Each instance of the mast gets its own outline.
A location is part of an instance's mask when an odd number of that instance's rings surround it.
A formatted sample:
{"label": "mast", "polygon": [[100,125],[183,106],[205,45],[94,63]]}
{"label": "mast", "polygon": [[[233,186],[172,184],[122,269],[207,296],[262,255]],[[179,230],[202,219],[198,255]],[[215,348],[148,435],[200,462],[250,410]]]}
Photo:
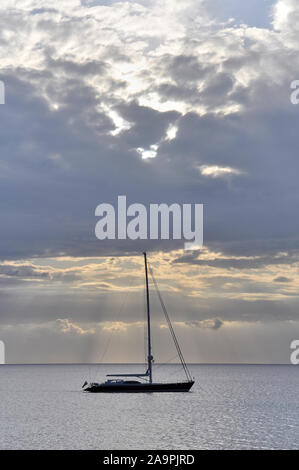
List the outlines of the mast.
{"label": "mast", "polygon": [[152,363],[153,357],[151,353],[151,335],[150,318],[150,314],[149,293],[148,273],[147,262],[147,256],[145,251],[144,254],[145,269],[146,289],[146,294],[147,314],[147,318],[148,346],[148,368],[149,382],[152,383]]}

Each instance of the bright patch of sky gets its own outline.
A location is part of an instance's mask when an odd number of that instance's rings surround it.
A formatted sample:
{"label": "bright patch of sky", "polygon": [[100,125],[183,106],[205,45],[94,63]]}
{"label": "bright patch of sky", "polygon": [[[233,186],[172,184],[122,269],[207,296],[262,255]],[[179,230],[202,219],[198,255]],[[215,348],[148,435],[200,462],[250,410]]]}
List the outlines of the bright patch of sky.
{"label": "bright patch of sky", "polygon": [[231,18],[234,18],[234,23],[238,25],[242,23],[252,27],[267,28],[271,28],[271,10],[276,1],[272,0],[248,0],[244,1],[236,0],[206,0],[206,6],[209,11],[213,12],[213,16],[221,21],[227,21]]}
{"label": "bright patch of sky", "polygon": [[[81,0],[81,5],[84,6],[108,6],[117,3],[123,3],[128,1],[126,0]],[[141,5],[147,5],[152,2],[148,1],[150,0],[135,0],[135,1],[131,3],[143,4]]]}

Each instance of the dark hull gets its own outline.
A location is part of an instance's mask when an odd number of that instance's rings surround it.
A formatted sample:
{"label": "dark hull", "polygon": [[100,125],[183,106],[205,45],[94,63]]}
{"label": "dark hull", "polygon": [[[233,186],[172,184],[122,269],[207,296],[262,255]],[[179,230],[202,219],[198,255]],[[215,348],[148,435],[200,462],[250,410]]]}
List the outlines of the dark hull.
{"label": "dark hull", "polygon": [[85,391],[92,393],[129,393],[164,392],[188,392],[194,384],[193,380],[189,382],[173,383],[156,383],[148,384],[150,383],[126,384],[105,384],[107,383],[93,385],[86,388],[85,387]]}

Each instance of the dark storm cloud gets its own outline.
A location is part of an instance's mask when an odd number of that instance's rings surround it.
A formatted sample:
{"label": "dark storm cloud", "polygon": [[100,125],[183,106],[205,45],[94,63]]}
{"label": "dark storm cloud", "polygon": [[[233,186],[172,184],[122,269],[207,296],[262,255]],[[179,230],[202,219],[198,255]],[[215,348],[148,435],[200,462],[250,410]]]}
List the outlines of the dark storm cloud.
{"label": "dark storm cloud", "polygon": [[71,60],[53,59],[50,55],[46,55],[46,67],[55,73],[56,70],[60,70],[64,72],[73,76],[79,76],[81,77],[87,75],[103,75],[108,73],[109,67],[105,62],[101,61],[87,61],[84,63],[77,63]]}
{"label": "dark storm cloud", "polygon": [[[125,134],[118,137],[119,145],[120,149],[122,145],[126,149],[141,147],[147,148],[152,144],[159,142],[163,138],[170,123],[174,121],[179,117],[179,113],[175,112],[166,112],[162,113],[148,107],[139,105],[135,102],[119,105],[115,107],[126,120],[134,125]],[[147,165],[145,161],[142,168],[146,168]],[[130,181],[133,185],[134,180]],[[155,166],[154,171],[156,172]]]}
{"label": "dark storm cloud", "polygon": [[227,99],[227,95],[231,92],[234,84],[234,81],[230,75],[222,72],[220,72],[210,79],[208,84],[201,94],[202,99],[210,105],[215,105],[214,101],[216,100],[221,104]]}
{"label": "dark storm cloud", "polygon": [[[214,252],[223,252],[228,258],[232,256],[253,256],[260,257],[267,254],[270,257],[281,256],[282,253],[292,261],[298,256],[299,250],[299,239],[294,238],[290,239],[284,239],[276,238],[278,239],[264,238],[266,239],[247,240],[245,244],[244,241],[240,240],[227,241],[223,243],[215,242],[208,243],[208,247]],[[196,256],[196,254],[191,254],[191,256]]]}
{"label": "dark storm cloud", "polygon": [[[1,191],[6,208],[3,212],[3,241],[1,245],[1,258],[36,255],[46,252],[56,255],[60,252],[78,255],[106,251],[107,245],[102,249],[94,236],[95,217],[93,212],[99,202],[115,202],[119,193],[131,196],[131,202],[140,201],[141,188],[145,189],[144,200],[149,199],[147,193],[155,193],[153,181],[161,187],[164,182],[156,178],[156,171],[139,157],[133,146],[146,145],[161,138],[169,123],[176,117],[177,113],[160,113],[133,103],[122,108],[123,115],[132,121],[134,126],[124,137],[115,138],[108,135],[114,128],[114,124],[105,113],[94,109],[100,102],[92,89],[76,79],[65,81],[65,87],[56,88],[50,80],[46,90],[53,103],[59,101],[61,108],[57,111],[51,111],[46,104],[45,99],[37,96],[36,88],[26,81],[7,75],[2,77],[7,85],[8,103],[0,111],[6,119],[6,126],[1,129],[3,150],[3,166]],[[113,252],[119,252],[118,242],[107,246]],[[133,243],[125,244],[125,250],[130,250]],[[49,79],[46,72],[43,79]]]}
{"label": "dark storm cloud", "polygon": [[163,73],[162,74],[163,77],[168,78],[170,77],[178,83],[178,84],[191,86],[191,87],[198,83],[198,80],[203,79],[215,72],[215,68],[209,64],[204,64],[199,62],[198,57],[191,55],[184,54],[176,55],[171,55],[167,54],[162,57],[160,62],[156,69]]}
{"label": "dark storm cloud", "polygon": [[215,318],[214,324],[212,328],[213,329],[218,330],[223,324],[223,323],[218,317],[216,320]]}
{"label": "dark storm cloud", "polygon": [[223,325],[223,321],[221,319],[217,318],[206,321],[194,321],[186,322],[186,325],[193,327],[202,328],[208,328],[214,330],[218,330]]}
{"label": "dark storm cloud", "polygon": [[228,269],[237,269],[241,270],[256,269],[261,268],[266,266],[277,265],[291,265],[299,262],[299,253],[297,253],[297,256],[293,257],[283,255],[283,256],[276,255],[275,257],[271,256],[262,256],[254,259],[248,258],[239,259],[237,258],[221,258],[221,257],[213,259],[200,259],[200,254],[196,253],[192,253],[194,254],[185,255],[173,261],[175,263],[187,263],[193,265],[216,267]]}
{"label": "dark storm cloud", "polygon": [[[64,86],[54,86],[50,79],[47,90],[53,103],[58,101],[62,107],[55,111],[50,111],[43,98],[37,96],[37,89],[27,81],[8,75],[2,77],[7,84],[7,104],[0,109],[5,125],[1,129],[2,152],[2,200],[6,202],[2,212],[3,234],[1,257],[21,257],[33,253],[38,255],[48,250],[55,255],[60,252],[80,255],[102,251],[93,234],[95,219],[93,213],[97,203],[115,201],[118,194],[127,194],[133,202],[203,202],[205,206],[205,243],[233,241],[247,252],[253,238],[280,239],[280,251],[285,245],[285,237],[298,237],[298,220],[294,215],[298,202],[298,188],[296,174],[298,163],[296,158],[298,114],[291,108],[280,113],[281,118],[262,112],[220,117],[211,114],[201,117],[191,112],[180,118],[177,112],[159,112],[136,103],[119,104],[114,108],[132,125],[131,129],[115,137],[108,134],[115,128],[110,118],[96,107],[102,100],[95,95],[93,90],[78,79],[67,79]],[[175,121],[179,127],[176,139],[161,144],[156,159],[142,162],[134,147],[146,148],[162,139],[169,124]],[[201,165],[227,166],[239,169],[243,174],[230,179],[205,177],[197,168]],[[246,262],[238,261],[236,265],[245,266]],[[123,249],[130,250],[130,244],[126,244]],[[114,245],[118,252],[120,243]]]}
{"label": "dark storm cloud", "polygon": [[274,282],[283,283],[287,283],[292,282],[292,279],[289,278],[284,276],[279,276],[273,279]]}
{"label": "dark storm cloud", "polygon": [[17,282],[20,284],[21,280],[27,281],[34,280],[32,281],[39,280],[44,281],[73,282],[81,279],[82,278],[80,274],[79,269],[57,270],[52,269],[42,268],[32,265],[8,265],[2,264],[0,267],[0,276],[6,276],[1,278],[1,282],[14,282],[13,279],[18,280]]}
{"label": "dark storm cloud", "polygon": [[[260,41],[252,38],[244,46],[238,43],[238,54],[233,53],[233,41],[227,33],[213,35],[214,47],[210,49],[205,62],[198,53],[198,43],[192,36],[183,38],[186,52],[166,53],[151,62],[155,77],[143,70],[145,80],[149,82],[149,91],[156,91],[162,100],[172,99],[193,104],[204,104],[210,112],[201,116],[194,111],[182,115],[177,111],[162,112],[137,102],[142,93],[136,90],[136,100],[126,100],[110,90],[126,90],[129,83],[112,76],[111,60],[120,60],[130,64],[133,59],[125,49],[109,43],[102,54],[103,59],[79,59],[74,56],[59,56],[56,41],[67,41],[77,29],[82,30],[75,16],[64,25],[43,8],[38,14],[48,23],[46,30],[54,40],[41,50],[44,60],[39,70],[17,67],[2,75],[7,89],[7,103],[0,110],[5,125],[1,129],[2,155],[1,196],[3,200],[1,258],[17,258],[33,255],[65,253],[80,256],[95,253],[135,251],[138,244],[118,242],[102,244],[94,238],[94,210],[99,202],[114,202],[118,194],[127,194],[132,202],[203,202],[205,206],[205,244],[218,243],[223,253],[231,241],[235,251],[250,253],[253,239],[279,239],[278,251],[284,249],[286,240],[297,238],[299,226],[295,214],[299,196],[296,176],[298,165],[296,153],[299,116],[296,108],[289,103],[286,79],[280,86],[260,73],[247,88],[237,83],[236,74],[246,67],[249,71],[271,59],[276,67],[284,67],[294,51],[275,54]],[[207,265],[230,266],[242,269],[275,263],[263,252],[258,260],[208,260]],[[240,171],[239,175],[213,178],[201,174],[201,165],[228,167]],[[130,129],[113,136],[116,125],[101,105],[107,104],[131,125]],[[146,148],[159,143],[157,158],[142,162],[136,148]],[[225,115],[212,112],[216,105],[241,104],[239,111]],[[178,127],[176,139],[164,140],[168,126],[175,122]],[[89,78],[102,80],[106,87],[103,91],[87,82]],[[227,57],[217,58],[217,45],[227,51]],[[172,242],[170,249],[181,245]],[[154,249],[166,245],[154,244]],[[161,78],[156,84],[154,78]]]}
{"label": "dark storm cloud", "polygon": [[212,109],[217,105],[222,105],[232,99],[232,102],[239,103],[236,83],[236,79],[230,73],[229,66],[226,67],[226,72],[221,71],[221,68],[216,65],[208,65],[200,63],[197,57],[182,54],[178,56],[171,56],[165,55],[156,66],[157,73],[165,78],[165,82],[152,87],[165,101],[168,99],[182,101],[193,106],[199,105],[203,105],[208,109]]}
{"label": "dark storm cloud", "polygon": [[3,275],[14,277],[27,278],[49,278],[50,276],[48,272],[47,271],[43,271],[37,268],[33,268],[32,266],[26,265],[21,266],[7,265],[0,265],[0,274]]}
{"label": "dark storm cloud", "polygon": [[186,101],[192,100],[194,104],[200,102],[201,95],[198,91],[196,87],[192,88],[184,86],[176,86],[168,83],[164,83],[158,86],[157,91],[160,96],[165,97],[165,99],[178,100],[182,100]]}

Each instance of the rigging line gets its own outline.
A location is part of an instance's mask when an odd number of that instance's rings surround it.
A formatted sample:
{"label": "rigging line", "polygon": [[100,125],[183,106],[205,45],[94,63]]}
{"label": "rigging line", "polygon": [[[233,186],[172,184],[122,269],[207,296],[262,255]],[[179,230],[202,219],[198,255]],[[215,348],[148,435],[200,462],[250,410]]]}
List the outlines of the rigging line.
{"label": "rigging line", "polygon": [[172,371],[168,373],[169,378],[170,377],[174,377],[173,376],[178,374],[180,365],[176,365]]}
{"label": "rigging line", "polygon": [[[156,366],[154,367],[158,368],[162,367],[170,363],[171,363],[171,361],[177,358],[178,356],[178,354],[174,355],[176,356],[171,357],[171,358],[166,360],[161,363],[156,364]],[[176,365],[176,363],[174,363],[172,364]]]}
{"label": "rigging line", "polygon": [[150,268],[151,275],[158,295],[164,314],[170,331],[177,350],[180,359],[185,373],[188,380],[192,380],[191,376],[189,372],[182,353],[177,339],[174,331],[167,311],[163,300],[156,281],[154,277],[152,269]]}
{"label": "rigging line", "polygon": [[153,272],[151,265],[149,265],[149,269],[159,300],[166,319],[170,332],[177,350],[181,363],[187,378],[190,382],[192,379],[192,377],[189,371],[185,361],[172,325],[170,318],[163,300],[158,286],[155,278]]}
{"label": "rigging line", "polygon": [[147,320],[146,301],[146,282],[144,279],[143,292],[143,311],[144,331],[143,330],[144,337],[144,344],[143,342],[144,348],[144,363],[146,368],[147,366]]}
{"label": "rigging line", "polygon": [[[173,371],[167,374],[170,376],[171,376],[178,372],[179,368],[181,369],[181,364],[177,363],[172,363],[169,361],[167,362],[166,362],[156,365],[156,369],[159,369],[159,373],[161,368],[162,367],[173,366]],[[175,356],[178,357],[178,355]]]}
{"label": "rigging line", "polygon": [[167,367],[167,365],[175,365],[173,366],[179,365],[180,367],[180,364],[176,363],[174,363],[170,362],[179,357],[177,353],[176,355],[169,359],[155,365],[155,369],[159,369],[160,372],[161,367]]}

